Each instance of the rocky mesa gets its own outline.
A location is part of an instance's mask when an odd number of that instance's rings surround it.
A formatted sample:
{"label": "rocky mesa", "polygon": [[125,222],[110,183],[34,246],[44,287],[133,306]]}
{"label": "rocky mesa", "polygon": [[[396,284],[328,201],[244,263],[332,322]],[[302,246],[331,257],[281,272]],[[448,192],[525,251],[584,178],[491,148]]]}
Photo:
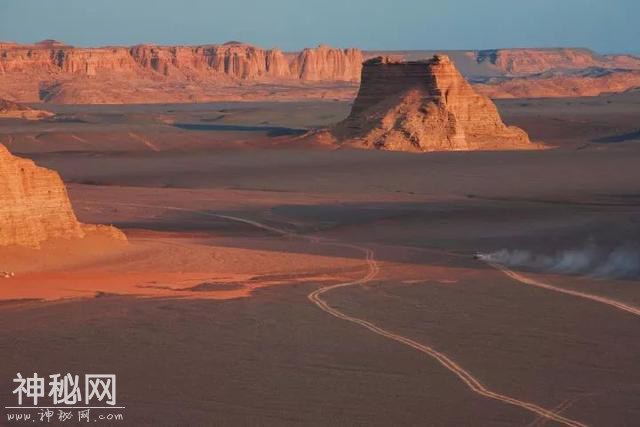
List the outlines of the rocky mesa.
{"label": "rocky mesa", "polygon": [[91,103],[165,102],[173,100],[183,102],[226,99],[226,93],[220,88],[269,83],[275,85],[289,84],[302,85],[315,82],[358,82],[363,55],[359,49],[338,49],[322,45],[316,48],[289,53],[276,49],[265,49],[237,42],[230,42],[218,45],[178,46],[140,45],[124,47],[78,48],[51,41],[30,45],[0,43],[0,96],[22,102]]}
{"label": "rocky mesa", "polygon": [[447,56],[437,55],[430,60],[405,62],[386,57],[379,57],[366,61],[363,66],[361,86],[349,116],[329,131],[338,144],[388,150],[422,152],[431,151],[498,149],[529,149],[537,147],[529,141],[527,134],[519,128],[507,126],[503,123],[495,106],[488,98],[477,93],[459,72]]}
{"label": "rocky mesa", "polygon": [[[460,71],[473,85],[479,92],[492,98],[513,98],[572,97],[597,96],[601,94],[623,92],[640,86],[640,57],[632,55],[602,55],[588,49],[580,48],[511,48],[473,51],[460,51],[442,52],[450,57]],[[408,61],[425,59],[441,52],[433,51],[410,51],[388,52],[382,51],[373,56],[397,55]]]}
{"label": "rocky mesa", "polygon": [[58,173],[35,165],[33,161],[13,156],[4,146],[0,144],[0,196],[2,200],[0,207],[0,246],[16,245],[34,247],[39,247],[41,243],[54,238],[75,239],[84,237],[89,233],[99,233],[120,240],[125,240],[124,234],[114,227],[82,224],[77,220],[69,200],[66,189]]}
{"label": "rocky mesa", "polygon": [[358,49],[336,49],[324,45],[294,53],[285,53],[277,49],[265,49],[237,42],[230,42],[220,45],[180,46],[139,45],[128,47],[75,48],[52,40],[31,45],[0,43],[0,74],[23,73],[52,77],[71,76],[98,77],[116,74],[159,79],[163,77],[187,77],[195,80],[208,77],[227,77],[246,80],[263,79],[327,80],[334,81],[356,81],[359,77],[362,54]]}

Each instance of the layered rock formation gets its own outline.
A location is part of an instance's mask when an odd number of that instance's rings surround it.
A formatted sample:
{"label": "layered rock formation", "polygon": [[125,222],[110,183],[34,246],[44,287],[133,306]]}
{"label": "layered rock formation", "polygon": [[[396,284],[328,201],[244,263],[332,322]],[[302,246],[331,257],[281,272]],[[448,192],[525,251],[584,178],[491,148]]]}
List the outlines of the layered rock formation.
{"label": "layered rock formation", "polygon": [[448,57],[440,55],[426,61],[401,62],[387,57],[379,57],[366,61],[363,68],[361,86],[349,117],[331,129],[331,134],[342,143],[368,148],[405,151],[428,151],[533,148],[525,132],[517,128],[504,125],[494,104],[487,98],[475,92],[458,71]]}
{"label": "layered rock formation", "polygon": [[342,50],[334,49],[324,45],[320,45],[317,49],[305,49],[299,54],[293,56],[290,67],[291,71],[294,76],[299,76],[300,80],[311,81],[341,81],[356,82],[360,80],[361,69],[361,65],[363,61],[363,55],[361,51],[357,49],[346,49]]}
{"label": "layered rock formation", "polygon": [[[264,49],[234,41],[220,45],[180,46],[139,45],[128,47],[75,48],[51,39],[31,45],[0,42],[0,97],[20,102],[83,103],[135,103],[198,102],[243,100],[352,99],[357,90],[363,59],[379,56],[376,52],[362,52],[356,49],[338,49],[322,46],[297,52],[283,52],[277,49]],[[482,85],[483,92],[496,97],[531,96],[588,96],[609,91],[622,91],[639,86],[637,77],[628,71],[640,72],[640,58],[630,55],[599,55],[588,49],[508,49],[450,52],[451,57],[463,74],[475,84]],[[406,60],[429,59],[436,52],[420,51],[397,51]],[[592,78],[593,70],[606,71],[612,77]],[[555,73],[551,78],[544,73]]]}
{"label": "layered rock formation", "polygon": [[[471,51],[453,51],[448,53],[462,74],[472,82],[474,87],[478,89],[484,94],[493,98],[534,97],[570,97],[593,96],[609,92],[622,92],[640,86],[640,58],[632,55],[600,55],[588,49],[568,48],[557,48],[553,49],[506,49]],[[379,52],[374,56],[396,55],[408,61],[426,59],[438,53],[434,51],[398,51],[394,52]]]}
{"label": "layered rock formation", "polygon": [[41,110],[37,110],[0,98],[0,118],[17,118],[31,120],[37,120],[55,115],[53,113]]}
{"label": "layered rock formation", "polygon": [[82,238],[88,233],[99,232],[117,239],[124,239],[124,234],[112,227],[85,225],[78,222],[71,206],[64,184],[56,172],[35,165],[32,161],[12,156],[4,146],[0,145],[0,196],[3,200],[0,204],[0,246],[17,245],[37,247],[43,242],[52,238],[63,238],[67,239]]}
{"label": "layered rock formation", "polygon": [[[212,91],[212,86],[240,86],[253,83],[300,84],[307,82],[356,82],[359,77],[363,53],[356,49],[337,49],[324,46],[295,53],[285,53],[277,49],[268,50],[232,41],[223,45],[177,46],[140,45],[129,47],[75,48],[51,40],[33,45],[0,44],[0,96],[23,102],[91,102],[93,96],[97,103],[127,101],[127,95],[131,94],[132,102],[138,102],[146,96],[154,103],[154,91],[162,91],[166,86],[196,93],[206,90]],[[120,90],[110,98],[100,94],[102,88],[112,92],[114,87]],[[135,93],[140,88],[147,92],[139,96]]]}

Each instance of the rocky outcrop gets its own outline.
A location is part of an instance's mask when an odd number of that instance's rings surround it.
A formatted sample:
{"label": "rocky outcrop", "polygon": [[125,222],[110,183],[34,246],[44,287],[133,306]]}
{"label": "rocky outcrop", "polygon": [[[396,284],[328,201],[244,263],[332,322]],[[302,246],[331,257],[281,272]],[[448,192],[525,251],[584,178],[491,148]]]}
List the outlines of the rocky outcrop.
{"label": "rocky outcrop", "polygon": [[53,113],[46,111],[33,109],[5,99],[0,98],[0,118],[16,118],[30,120],[37,120],[53,116]]}
{"label": "rocky outcrop", "polygon": [[100,232],[117,239],[124,239],[124,234],[112,227],[85,225],[78,222],[71,206],[64,184],[56,172],[37,166],[30,160],[12,156],[4,146],[0,145],[0,196],[2,200],[0,207],[0,246],[15,245],[38,247],[44,241],[54,238],[74,239],[83,237],[88,233]]}
{"label": "rocky outcrop", "polygon": [[[493,98],[509,98],[570,97],[597,96],[604,93],[621,92],[640,86],[640,57],[629,55],[600,55],[588,49],[573,48],[537,49],[504,49],[473,51],[449,51],[449,56],[464,76],[482,93]],[[427,59],[438,52],[420,51],[380,52],[374,56],[398,55],[405,60]],[[368,56],[374,52],[365,52]]]}
{"label": "rocky outcrop", "polygon": [[403,62],[384,57],[375,58],[365,62],[363,67],[361,86],[348,118],[334,127],[330,132],[339,142],[360,147],[404,151],[429,151],[533,148],[525,132],[517,128],[504,125],[494,104],[487,98],[477,93],[462,76],[448,57],[439,55],[428,61]]}

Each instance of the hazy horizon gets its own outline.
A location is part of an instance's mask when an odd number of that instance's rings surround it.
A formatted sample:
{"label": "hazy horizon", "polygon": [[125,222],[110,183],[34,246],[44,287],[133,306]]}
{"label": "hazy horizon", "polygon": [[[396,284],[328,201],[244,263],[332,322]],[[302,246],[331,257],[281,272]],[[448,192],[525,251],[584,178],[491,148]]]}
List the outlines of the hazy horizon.
{"label": "hazy horizon", "polygon": [[391,3],[377,4],[363,0],[310,0],[300,7],[300,3],[290,0],[264,2],[253,0],[242,3],[217,4],[203,0],[177,2],[169,0],[139,0],[135,2],[120,0],[88,2],[84,0],[4,0],[0,5],[0,40],[31,43],[45,39],[56,39],[75,46],[86,47],[150,43],[168,45],[216,44],[234,40],[268,48],[276,47],[289,51],[325,44],[340,47],[356,47],[365,50],[470,50],[508,48],[541,48],[574,47],[587,48],[602,53],[640,53],[637,41],[640,36],[640,28],[632,21],[640,12],[640,4],[630,0],[566,0],[562,2],[543,0],[530,4],[517,4],[504,0],[486,0],[480,8],[473,0],[460,0],[451,2],[402,0]]}

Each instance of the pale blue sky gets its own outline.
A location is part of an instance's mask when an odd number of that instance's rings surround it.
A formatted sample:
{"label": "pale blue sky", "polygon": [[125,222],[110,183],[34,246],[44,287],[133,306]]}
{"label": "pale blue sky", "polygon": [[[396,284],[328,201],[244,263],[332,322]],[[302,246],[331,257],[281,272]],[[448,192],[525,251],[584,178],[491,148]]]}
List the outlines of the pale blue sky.
{"label": "pale blue sky", "polygon": [[0,40],[31,42],[47,38],[55,38],[77,46],[119,45],[147,42],[162,44],[185,44],[218,43],[230,40],[244,41],[266,47],[280,47],[288,51],[323,43],[343,47],[359,47],[365,49],[477,49],[481,48],[574,46],[587,47],[603,52],[627,52],[640,53],[640,0],[314,0],[4,0],[0,0]]}

